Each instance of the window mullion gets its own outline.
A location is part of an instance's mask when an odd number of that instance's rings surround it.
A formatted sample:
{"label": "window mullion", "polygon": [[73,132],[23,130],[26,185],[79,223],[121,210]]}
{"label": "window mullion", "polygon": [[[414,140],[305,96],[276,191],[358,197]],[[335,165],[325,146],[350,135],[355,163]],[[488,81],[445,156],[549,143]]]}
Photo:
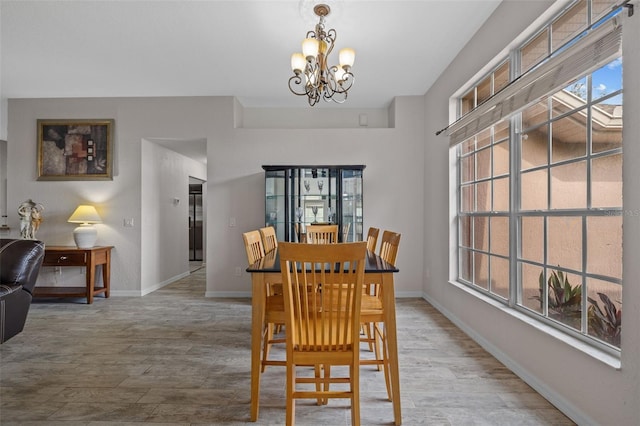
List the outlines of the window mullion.
{"label": "window mullion", "polygon": [[522,301],[522,293],[519,284],[521,282],[517,259],[519,258],[520,244],[520,225],[519,221],[520,199],[520,156],[521,150],[520,146],[521,134],[521,114],[517,114],[511,119],[510,128],[510,181],[509,185],[510,191],[509,224],[509,255],[511,260],[509,263],[509,273],[510,281],[509,302],[510,306],[515,306]]}

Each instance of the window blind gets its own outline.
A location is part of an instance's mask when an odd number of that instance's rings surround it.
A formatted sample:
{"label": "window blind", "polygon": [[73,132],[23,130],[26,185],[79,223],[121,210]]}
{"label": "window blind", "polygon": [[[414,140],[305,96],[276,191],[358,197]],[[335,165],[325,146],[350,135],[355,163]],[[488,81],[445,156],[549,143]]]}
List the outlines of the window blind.
{"label": "window blind", "polygon": [[455,146],[501,120],[523,109],[532,103],[566,86],[586,74],[610,62],[621,54],[622,26],[618,18],[613,18],[594,28],[574,42],[509,84],[486,101],[450,125],[447,129],[447,134],[450,138],[450,147]]}

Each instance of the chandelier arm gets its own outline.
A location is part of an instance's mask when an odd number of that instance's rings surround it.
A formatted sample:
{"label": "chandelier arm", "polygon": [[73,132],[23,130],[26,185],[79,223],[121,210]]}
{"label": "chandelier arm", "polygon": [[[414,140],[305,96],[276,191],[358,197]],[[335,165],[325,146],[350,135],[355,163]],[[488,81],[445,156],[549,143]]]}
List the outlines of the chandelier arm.
{"label": "chandelier arm", "polygon": [[335,72],[337,68],[336,66],[333,66],[327,70],[326,86],[325,97],[330,98],[337,90],[339,85],[337,79],[336,81]]}
{"label": "chandelier arm", "polygon": [[354,75],[350,72],[345,72],[343,76],[342,83],[338,83],[336,90],[337,93],[346,93],[351,88],[353,84],[355,79]]}
{"label": "chandelier arm", "polygon": [[329,29],[326,33],[326,37],[328,38],[331,38],[332,42],[335,42],[337,38],[337,34],[336,30],[332,28],[333,29]]}
{"label": "chandelier arm", "polygon": [[306,89],[303,91],[297,91],[294,89],[298,86],[299,86],[301,90],[303,88],[302,83],[302,79],[300,75],[294,75],[289,79],[289,83],[288,83],[290,91],[294,94],[299,96],[303,96],[308,95],[308,91]]}
{"label": "chandelier arm", "polygon": [[324,40],[327,42],[328,46],[326,54],[327,58],[331,52],[332,51],[335,44],[335,42],[337,38],[337,34],[335,30],[336,29],[330,29],[325,35]]}

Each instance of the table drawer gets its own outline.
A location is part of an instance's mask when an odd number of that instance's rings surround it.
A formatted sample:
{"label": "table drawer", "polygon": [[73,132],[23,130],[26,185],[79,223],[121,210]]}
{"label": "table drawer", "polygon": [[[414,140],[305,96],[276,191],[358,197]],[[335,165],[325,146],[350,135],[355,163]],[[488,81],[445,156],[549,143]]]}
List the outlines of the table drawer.
{"label": "table drawer", "polygon": [[46,252],[43,262],[43,266],[53,266],[58,265],[62,266],[67,265],[76,265],[80,266],[85,265],[85,253],[69,252]]}

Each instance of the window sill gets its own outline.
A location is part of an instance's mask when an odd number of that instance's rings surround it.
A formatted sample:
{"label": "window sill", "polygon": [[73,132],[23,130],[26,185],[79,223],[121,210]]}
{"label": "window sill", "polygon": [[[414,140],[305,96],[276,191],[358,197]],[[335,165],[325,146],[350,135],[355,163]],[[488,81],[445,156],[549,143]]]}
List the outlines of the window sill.
{"label": "window sill", "polygon": [[572,336],[533,318],[517,310],[497,301],[490,297],[472,289],[466,285],[455,281],[449,281],[450,284],[467,293],[498,309],[517,320],[521,321],[534,328],[589,356],[596,360],[601,362],[612,368],[619,370],[621,369],[621,362],[619,357],[599,348],[594,347]]}

